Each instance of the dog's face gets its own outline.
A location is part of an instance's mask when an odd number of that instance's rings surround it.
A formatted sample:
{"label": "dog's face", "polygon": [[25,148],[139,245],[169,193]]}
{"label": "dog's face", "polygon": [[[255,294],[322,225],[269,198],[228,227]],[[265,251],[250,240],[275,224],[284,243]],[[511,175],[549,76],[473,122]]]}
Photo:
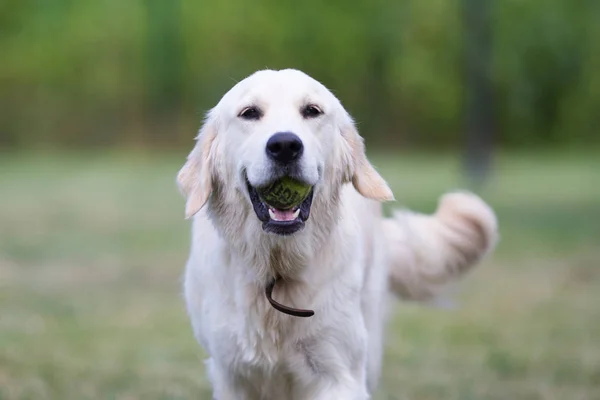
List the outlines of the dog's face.
{"label": "dog's face", "polygon": [[[187,197],[186,214],[189,218],[199,211],[209,199],[216,186],[224,194],[219,201],[228,202],[227,207],[251,208],[264,231],[281,235],[290,235],[302,229],[309,218],[313,196],[330,196],[345,183],[351,182],[363,196],[380,201],[390,200],[393,196],[388,186],[365,158],[363,140],[358,134],[350,117],[333,94],[317,81],[297,70],[265,71],[256,73],[235,85],[209,113],[197,139],[197,144],[178,176],[179,187]],[[285,176],[293,178],[311,187],[311,192],[301,204],[291,210],[279,210],[265,203],[258,194],[258,190]],[[247,214],[239,213],[240,218]]]}

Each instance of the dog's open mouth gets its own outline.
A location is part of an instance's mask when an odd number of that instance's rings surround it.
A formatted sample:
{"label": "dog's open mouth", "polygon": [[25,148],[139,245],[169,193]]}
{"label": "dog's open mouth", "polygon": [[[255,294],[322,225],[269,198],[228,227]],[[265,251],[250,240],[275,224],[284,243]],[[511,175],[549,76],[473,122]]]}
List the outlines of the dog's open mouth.
{"label": "dog's open mouth", "polygon": [[258,190],[254,187],[246,180],[249,196],[255,212],[259,220],[263,222],[263,230],[269,232],[281,235],[290,235],[302,229],[305,223],[309,218],[313,195],[313,188],[311,188],[307,197],[297,206],[287,210],[279,209],[270,205],[261,198]]}

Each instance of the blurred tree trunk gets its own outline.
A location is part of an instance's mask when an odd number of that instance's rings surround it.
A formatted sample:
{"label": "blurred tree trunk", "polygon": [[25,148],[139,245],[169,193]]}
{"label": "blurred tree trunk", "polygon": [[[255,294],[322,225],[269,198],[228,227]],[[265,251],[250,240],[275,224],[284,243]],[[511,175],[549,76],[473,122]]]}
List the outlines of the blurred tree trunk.
{"label": "blurred tree trunk", "polygon": [[363,118],[365,127],[369,127],[369,131],[361,132],[373,146],[384,146],[394,139],[394,131],[387,123],[393,113],[391,109],[392,100],[389,85],[390,60],[392,55],[390,28],[390,21],[394,16],[389,9],[379,2],[376,2],[366,9],[365,20],[368,24],[368,33],[370,40],[370,46],[364,57],[368,67],[368,73],[362,80],[364,92],[368,98],[364,103]]}
{"label": "blurred tree trunk", "polygon": [[464,28],[465,52],[465,96],[466,140],[465,169],[471,184],[476,187],[483,184],[490,173],[494,130],[492,89],[490,75],[492,41],[491,34],[491,10],[492,0],[462,0]]}
{"label": "blurred tree trunk", "polygon": [[367,110],[365,117],[366,126],[370,127],[371,132],[364,132],[364,135],[369,137],[374,145],[384,145],[390,138],[393,132],[389,132],[389,128],[385,123],[389,117],[390,113],[388,109],[391,101],[387,81],[389,58],[388,50],[382,43],[374,42],[371,48],[370,54],[368,54],[369,72],[370,72],[364,80],[365,88],[365,92],[370,98],[365,103]]}
{"label": "blurred tree trunk", "polygon": [[180,0],[146,0],[147,18],[147,60],[146,64],[148,103],[147,108],[147,121],[150,125],[147,133],[152,142],[166,142],[171,138],[176,138],[181,107],[183,88],[183,47],[180,29],[181,19],[181,5]]}

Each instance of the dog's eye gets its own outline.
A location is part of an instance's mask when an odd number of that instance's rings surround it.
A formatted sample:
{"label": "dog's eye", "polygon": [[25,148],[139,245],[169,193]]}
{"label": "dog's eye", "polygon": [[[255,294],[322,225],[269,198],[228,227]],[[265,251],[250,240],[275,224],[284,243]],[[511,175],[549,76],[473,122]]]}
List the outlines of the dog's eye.
{"label": "dog's eye", "polygon": [[310,104],[302,108],[301,113],[304,118],[313,118],[317,117],[322,114],[323,114],[323,112],[318,106]]}
{"label": "dog's eye", "polygon": [[261,118],[262,114],[260,110],[256,107],[246,107],[240,112],[238,116],[244,119],[249,120],[257,120]]}

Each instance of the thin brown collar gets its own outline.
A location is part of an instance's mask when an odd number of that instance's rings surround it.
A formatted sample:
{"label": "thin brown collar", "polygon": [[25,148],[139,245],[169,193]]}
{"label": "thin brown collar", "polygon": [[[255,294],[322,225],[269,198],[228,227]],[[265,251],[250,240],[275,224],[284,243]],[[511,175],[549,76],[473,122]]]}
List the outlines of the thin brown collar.
{"label": "thin brown collar", "polygon": [[267,299],[272,306],[272,307],[281,312],[292,316],[299,317],[310,317],[314,315],[314,311],[312,310],[300,309],[288,307],[279,303],[272,298],[272,293],[274,289],[275,285],[282,278],[278,277],[272,279],[266,287],[265,292]]}

